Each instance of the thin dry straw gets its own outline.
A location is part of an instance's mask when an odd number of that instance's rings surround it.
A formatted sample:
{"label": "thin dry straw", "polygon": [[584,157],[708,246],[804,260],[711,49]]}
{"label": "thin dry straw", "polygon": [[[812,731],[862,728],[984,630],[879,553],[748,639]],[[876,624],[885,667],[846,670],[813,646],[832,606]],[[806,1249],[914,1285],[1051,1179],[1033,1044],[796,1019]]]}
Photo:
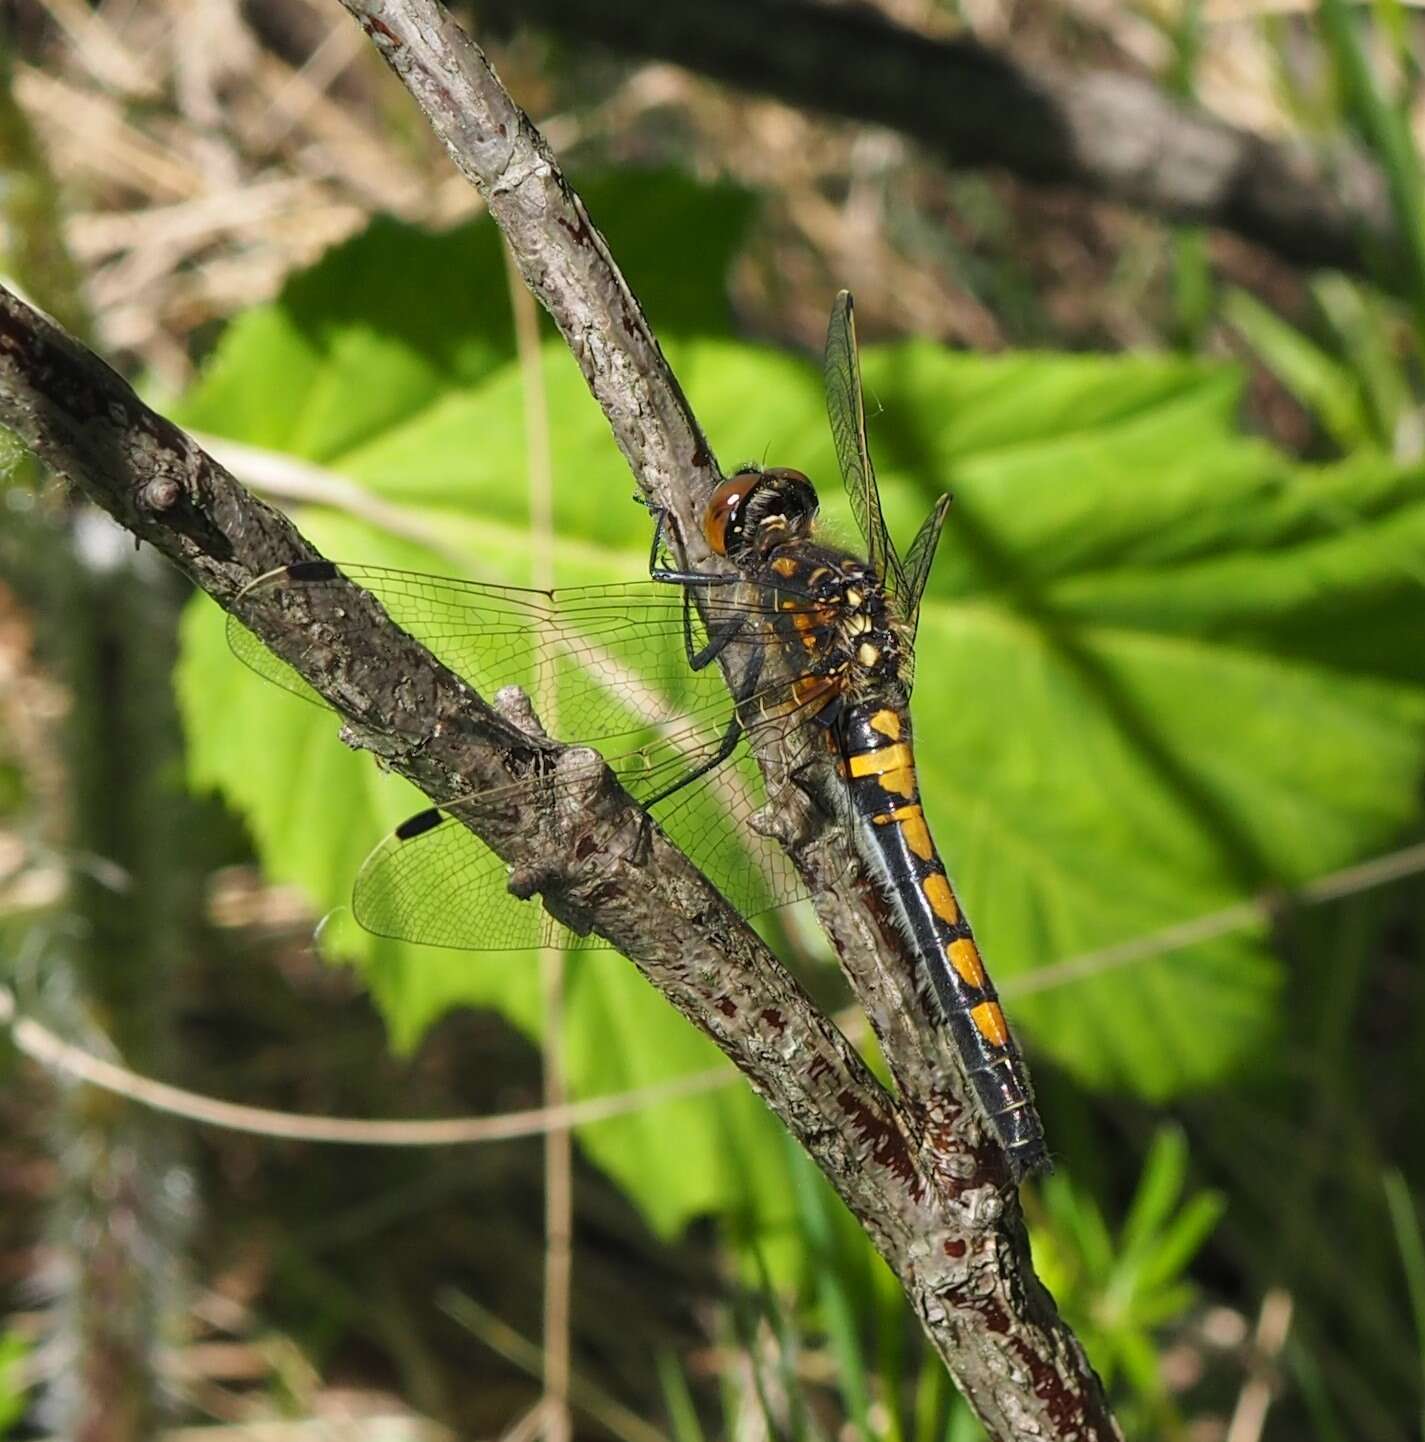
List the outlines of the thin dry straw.
{"label": "thin dry straw", "polygon": [[[18,1013],[13,992],[0,985],[0,1025],[9,1025],[17,1049],[53,1070],[154,1109],[200,1123],[267,1137],[349,1145],[440,1146],[501,1141],[602,1120],[731,1085],[737,1075],[726,1068],[713,1069],[650,1086],[551,1108],[538,1108],[496,1116],[417,1120],[349,1120],[250,1107],[213,1098],[147,1078],[68,1043],[40,1023]],[[1369,890],[1425,871],[1425,842],[1322,876],[1289,893],[1265,894],[1185,923],[1066,960],[1012,981],[1001,989],[1007,996],[1020,995],[1068,984],[1263,922],[1289,903],[1319,904]]]}

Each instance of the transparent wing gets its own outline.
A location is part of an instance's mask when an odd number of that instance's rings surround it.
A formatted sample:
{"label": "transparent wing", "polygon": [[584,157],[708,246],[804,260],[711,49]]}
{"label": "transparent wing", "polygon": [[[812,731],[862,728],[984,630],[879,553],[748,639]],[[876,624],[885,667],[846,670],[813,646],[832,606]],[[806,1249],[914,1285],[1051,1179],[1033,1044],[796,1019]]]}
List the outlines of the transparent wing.
{"label": "transparent wing", "polygon": [[[392,569],[321,562],[281,568],[253,583],[243,597],[303,604],[309,613],[340,606],[352,583],[375,595],[393,620],[489,699],[501,686],[518,685],[527,692],[546,730],[569,740],[588,741],[634,735],[645,728],[728,706],[726,686],[717,666],[694,672],[688,664],[682,587],[650,581],[539,592]],[[776,645],[769,612],[736,588],[710,588],[690,615],[692,648],[705,645],[709,632],[730,624],[740,624],[740,646]],[[278,658],[232,614],[226,626],[230,649],[251,670],[305,700],[325,704],[292,667]]]}
{"label": "transparent wing", "polygon": [[919,610],[952,496],[948,493],[940,496],[918,531],[906,555],[904,562],[904,589],[897,598],[903,619],[909,624],[912,641],[918,624]]}
{"label": "transparent wing", "polygon": [[855,337],[853,302],[849,291],[839,292],[830,316],[824,362],[824,371],[829,421],[843,479],[859,527],[867,544],[869,561],[897,597],[906,588],[902,567],[884,522],[877,485],[867,443],[863,397]]}
{"label": "transparent wing", "polygon": [[[492,814],[516,800],[554,806],[562,788],[585,785],[604,763],[591,761],[587,770],[563,770],[556,776],[473,795],[416,814],[382,842],[362,866],[352,893],[356,921],[373,933],[420,944],[480,951],[525,949],[541,946],[572,950],[607,947],[596,935],[580,937],[553,920],[537,899],[524,900],[509,892],[509,867],[457,818]],[[653,808],[654,819],[740,913],[751,917],[806,895],[805,888],[783,852],[747,824],[761,803],[761,781],[745,746],[723,766]],[[634,797],[650,797],[716,751],[717,742],[708,726],[687,728],[607,762]],[[630,834],[629,847],[641,844],[641,837]]]}
{"label": "transparent wing", "polygon": [[[390,569],[319,562],[284,568],[258,580],[246,593],[279,604],[301,605],[309,618],[341,610],[354,584],[375,595],[394,620],[488,697],[508,684],[522,686],[550,734],[574,740],[620,743],[608,763],[634,798],[646,801],[716,758],[735,707],[718,666],[694,673],[687,662],[687,625],[696,651],[718,628],[736,623],[743,651],[780,643],[749,588],[710,591],[685,622],[683,588],[653,581],[543,592]],[[583,775],[564,772],[473,795],[418,813],[385,839],[366,860],[354,885],[353,908],[358,923],[378,934],[421,944],[477,950],[604,946],[599,938],[578,938],[552,920],[538,900],[523,900],[510,893],[508,866],[453,815],[495,814],[515,801],[553,806],[561,787],[586,784]],[[744,915],[754,915],[805,894],[784,854],[746,824],[762,798],[760,778],[744,743],[729,760],[653,808],[655,819]],[[325,704],[292,667],[276,657],[232,615],[227,638],[236,656],[259,675],[315,704]],[[742,699],[746,715],[794,735],[799,689],[785,677]]]}

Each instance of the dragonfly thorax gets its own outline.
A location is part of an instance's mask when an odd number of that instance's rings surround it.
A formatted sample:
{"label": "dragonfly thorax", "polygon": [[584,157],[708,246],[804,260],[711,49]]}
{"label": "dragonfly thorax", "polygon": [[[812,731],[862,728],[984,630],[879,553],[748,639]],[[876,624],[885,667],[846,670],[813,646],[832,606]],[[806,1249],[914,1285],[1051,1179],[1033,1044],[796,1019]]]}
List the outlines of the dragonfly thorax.
{"label": "dragonfly thorax", "polygon": [[839,592],[833,647],[845,659],[847,691],[854,696],[883,688],[900,680],[906,649],[882,580],[867,566],[860,561],[850,561],[837,568],[835,583]]}
{"label": "dragonfly thorax", "polygon": [[885,692],[901,681],[908,650],[903,631],[881,578],[867,562],[811,540],[796,540],[776,548],[762,559],[758,578],[776,596],[770,607],[781,617],[780,630],[785,642],[796,642],[804,652],[810,675],[836,679],[838,693],[858,698],[873,692]]}

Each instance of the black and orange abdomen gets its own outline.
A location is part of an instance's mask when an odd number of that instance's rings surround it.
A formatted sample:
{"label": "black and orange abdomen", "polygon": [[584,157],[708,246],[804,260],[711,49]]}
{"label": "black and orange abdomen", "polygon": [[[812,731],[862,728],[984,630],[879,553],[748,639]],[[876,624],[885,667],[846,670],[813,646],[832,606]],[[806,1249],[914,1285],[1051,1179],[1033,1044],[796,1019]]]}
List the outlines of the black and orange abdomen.
{"label": "black and orange abdomen", "polygon": [[974,939],[931,836],[920,801],[908,713],[904,706],[864,701],[847,708],[838,725],[858,847],[880,881],[887,900],[928,975],[977,1098],[1006,1151],[1016,1178],[1048,1165],[1047,1151],[1027,1072]]}

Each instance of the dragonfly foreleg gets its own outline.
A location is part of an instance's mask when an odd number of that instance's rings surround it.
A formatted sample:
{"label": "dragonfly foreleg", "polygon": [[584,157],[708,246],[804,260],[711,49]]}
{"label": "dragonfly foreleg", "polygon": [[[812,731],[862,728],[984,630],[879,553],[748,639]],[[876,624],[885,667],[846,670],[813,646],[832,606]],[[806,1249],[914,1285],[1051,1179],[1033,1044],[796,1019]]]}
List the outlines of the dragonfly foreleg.
{"label": "dragonfly foreleg", "polygon": [[660,554],[669,525],[669,513],[666,508],[649,505],[648,509],[655,520],[655,529],[650,550],[649,565],[650,578],[657,582],[708,587],[735,584],[742,579],[739,575],[690,571],[671,568],[660,564]]}

